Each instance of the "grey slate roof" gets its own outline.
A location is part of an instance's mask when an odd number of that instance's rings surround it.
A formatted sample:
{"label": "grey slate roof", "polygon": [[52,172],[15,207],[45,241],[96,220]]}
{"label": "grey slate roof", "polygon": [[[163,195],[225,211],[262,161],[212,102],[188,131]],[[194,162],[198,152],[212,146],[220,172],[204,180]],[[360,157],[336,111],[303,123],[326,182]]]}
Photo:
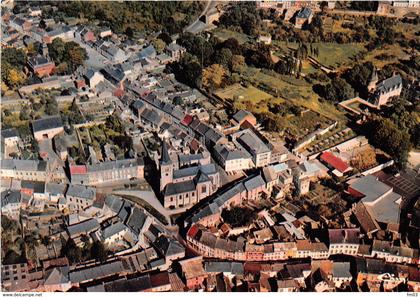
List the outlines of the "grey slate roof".
{"label": "grey slate roof", "polygon": [[390,190],[392,188],[383,183],[379,181],[378,181],[376,177],[372,175],[367,175],[357,180],[350,185],[350,187],[366,196],[361,200],[364,202],[372,202]]}
{"label": "grey slate roof", "polygon": [[197,166],[193,166],[180,169],[174,171],[173,174],[173,178],[175,179],[189,177],[196,176],[200,171],[206,174],[207,175],[209,175],[217,173],[217,172],[216,168],[214,164],[205,164],[207,165]]}
{"label": "grey slate roof", "polygon": [[252,113],[248,111],[244,110],[239,110],[233,117],[234,120],[239,123],[240,122],[247,116],[250,115],[252,115]]}
{"label": "grey slate roof", "polygon": [[45,193],[45,182],[29,181],[24,180],[22,181],[21,182],[21,188],[28,189],[30,189],[34,191],[34,193]]}
{"label": "grey slate roof", "polygon": [[225,147],[227,146],[221,145],[216,145],[214,148],[215,150],[220,156],[224,161],[228,161],[233,160],[245,158],[247,157],[242,151],[237,149],[233,150],[230,150]]}
{"label": "grey slate roof", "polygon": [[179,45],[175,43],[172,43],[170,44],[165,48],[169,51],[178,51],[183,48]]}
{"label": "grey slate roof", "polygon": [[153,45],[149,45],[149,46],[140,51],[137,56],[140,60],[141,59],[153,56],[154,55],[156,55],[156,51]]}
{"label": "grey slate roof", "polygon": [[123,204],[124,203],[122,199],[118,197],[113,195],[110,195],[105,198],[105,204],[115,213],[119,213]]}
{"label": "grey slate roof", "polygon": [[149,109],[145,108],[141,114],[141,117],[145,120],[157,126],[159,125],[162,119],[162,118],[157,111]]}
{"label": "grey slate roof", "polygon": [[124,230],[127,229],[125,225],[123,223],[119,222],[117,222],[105,228],[102,232],[102,237],[104,240],[111,237],[112,236],[119,233]]}
{"label": "grey slate roof", "polygon": [[1,192],[1,207],[7,206],[9,204],[13,204],[20,203],[22,198],[20,191],[11,191],[8,190]]}
{"label": "grey slate roof", "polygon": [[62,184],[49,182],[49,183],[46,184],[45,190],[48,194],[49,193],[54,195],[61,194],[65,195],[64,194],[66,191],[67,186],[66,184]]}
{"label": "grey slate roof", "polygon": [[352,276],[350,272],[350,263],[348,262],[334,262],[333,265],[333,277],[347,278]]}
{"label": "grey slate roof", "polygon": [[159,162],[164,165],[171,164],[172,162],[169,155],[167,144],[165,141],[163,141],[162,146],[161,161]]}
{"label": "grey slate roof", "polygon": [[47,285],[57,285],[64,284],[69,282],[69,268],[68,266],[64,266],[62,267],[57,267],[53,268],[50,270],[46,271],[45,280],[44,284]]}
{"label": "grey slate roof", "polygon": [[176,240],[164,236],[160,236],[154,243],[154,246],[166,257],[176,255],[185,252],[185,248]]}
{"label": "grey slate roof", "polygon": [[257,188],[265,185],[264,179],[259,175],[258,175],[244,182],[244,185],[247,190],[250,191]]}
{"label": "grey slate roof", "polygon": [[66,196],[70,196],[87,199],[90,200],[94,200],[96,196],[96,189],[92,187],[89,187],[80,185],[76,185],[70,184],[66,194]]}
{"label": "grey slate roof", "polygon": [[81,234],[88,234],[98,229],[99,229],[100,225],[96,219],[93,218],[82,222],[81,223],[72,225],[67,227],[68,233],[69,233],[70,237],[77,236]]}
{"label": "grey slate roof", "polygon": [[387,93],[393,90],[402,86],[402,79],[400,75],[396,75],[384,80],[378,84],[376,90],[378,91]]}
{"label": "grey slate roof", "polygon": [[194,181],[190,180],[188,181],[177,183],[171,183],[166,186],[165,191],[165,196],[175,195],[178,194],[190,192],[195,191],[195,185]]}
{"label": "grey slate roof", "polygon": [[135,207],[127,223],[128,227],[136,234],[140,234],[141,229],[142,229],[146,219],[146,215],[143,210],[139,209],[140,208]]}
{"label": "grey slate roof", "polygon": [[142,159],[125,159],[123,160],[119,160],[103,162],[91,165],[87,165],[87,171],[90,172],[112,170],[124,168],[135,167],[143,164]]}
{"label": "grey slate roof", "polygon": [[126,270],[123,265],[122,261],[117,261],[115,262],[107,263],[92,267],[89,267],[75,271],[70,272],[69,276],[72,283],[76,284],[79,283],[95,279],[98,279],[115,274],[120,273]]}
{"label": "grey slate roof", "polygon": [[118,218],[119,217],[121,221],[125,223],[128,219],[131,213],[132,213],[133,205],[131,202],[124,200],[123,205],[118,214]]}
{"label": "grey slate roof", "polygon": [[16,129],[14,128],[10,128],[12,129],[5,129],[1,130],[1,135],[2,139],[10,138],[15,137],[19,136],[18,135],[18,133]]}
{"label": "grey slate roof", "polygon": [[133,108],[136,109],[140,109],[144,107],[145,105],[142,100],[136,100],[132,105]]}
{"label": "grey slate roof", "polygon": [[242,263],[238,262],[205,262],[204,268],[206,272],[220,273],[221,272],[228,272],[237,275],[243,275],[244,271],[244,267]]}
{"label": "grey slate roof", "polygon": [[251,130],[247,129],[239,136],[238,141],[249,151],[254,154],[258,154],[265,153],[269,152],[270,150],[266,144],[256,135]]}
{"label": "grey slate roof", "polygon": [[51,116],[53,117],[48,117],[37,120],[34,120],[32,123],[33,132],[35,133],[36,132],[63,127],[61,117],[59,116]]}
{"label": "grey slate roof", "polygon": [[307,7],[305,7],[301,9],[296,16],[296,18],[301,18],[308,19],[312,13],[311,9]]}
{"label": "grey slate roof", "polygon": [[47,165],[47,161],[30,160],[8,159],[2,159],[0,162],[2,170],[3,169],[23,170],[30,171],[46,171]]}

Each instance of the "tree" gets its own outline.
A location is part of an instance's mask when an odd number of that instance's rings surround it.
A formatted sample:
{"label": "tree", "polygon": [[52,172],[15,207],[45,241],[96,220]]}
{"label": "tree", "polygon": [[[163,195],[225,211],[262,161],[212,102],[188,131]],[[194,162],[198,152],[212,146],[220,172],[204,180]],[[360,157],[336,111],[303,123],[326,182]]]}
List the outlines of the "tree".
{"label": "tree", "polygon": [[6,82],[10,87],[14,88],[18,87],[23,84],[26,78],[24,73],[21,71],[15,68],[11,68],[8,72],[6,80]]}
{"label": "tree", "polygon": [[187,53],[177,62],[175,62],[168,66],[172,69],[172,70],[178,80],[192,87],[196,87],[200,88],[202,79],[202,68],[196,57],[188,53]]}
{"label": "tree", "polygon": [[221,48],[225,48],[230,50],[232,54],[237,55],[241,55],[242,53],[242,48],[237,39],[233,38],[229,38],[223,42],[221,46],[223,47]]}
{"label": "tree", "polygon": [[172,101],[172,102],[174,105],[178,105],[178,106],[183,104],[183,101],[181,97],[179,96],[175,96]]}
{"label": "tree", "polygon": [[227,69],[231,69],[232,61],[232,57],[233,57],[232,53],[229,49],[225,48],[220,49],[222,50],[216,52],[215,55],[214,60],[215,64],[219,64],[223,66]]}
{"label": "tree", "polygon": [[164,41],[163,40],[158,38],[158,39],[153,40],[152,43],[154,47],[158,53],[162,53],[165,48],[166,45]]}
{"label": "tree", "polygon": [[270,47],[264,44],[260,43],[254,47],[247,50],[246,51],[245,55],[246,63],[250,65],[252,65],[258,68],[261,68],[272,69],[273,65],[272,59],[271,56]]}
{"label": "tree", "polygon": [[65,50],[66,52],[65,44],[61,38],[56,38],[49,44],[48,45],[48,52],[51,59],[57,64],[64,62]]}
{"label": "tree", "polygon": [[239,227],[247,225],[251,223],[255,217],[255,211],[254,213],[251,209],[244,207],[234,207],[230,209],[223,209],[221,216],[225,222],[233,227]]}
{"label": "tree", "polygon": [[67,62],[72,72],[78,67],[84,64],[84,61],[87,60],[88,56],[86,50],[79,45],[78,43],[72,41],[65,43],[65,49],[67,54],[64,56],[65,62]]}
{"label": "tree", "polygon": [[77,263],[81,261],[82,253],[80,247],[78,247],[72,238],[69,238],[65,244],[62,248],[61,252],[62,256],[65,256],[72,264]]}
{"label": "tree", "polygon": [[90,252],[91,258],[95,259],[98,261],[102,262],[106,261],[107,257],[107,251],[104,244],[102,242],[98,241],[94,241],[90,249]]}
{"label": "tree", "polygon": [[125,33],[126,34],[128,38],[132,39],[134,36],[134,31],[131,27],[127,27]]}
{"label": "tree", "polygon": [[172,39],[170,35],[168,33],[164,32],[163,32],[159,34],[158,39],[159,39],[163,40],[168,46],[171,42],[172,44]]}
{"label": "tree", "polygon": [[364,126],[363,132],[365,131],[369,140],[373,145],[378,147],[389,154],[394,158],[396,164],[400,169],[405,168],[407,161],[409,152],[411,148],[410,137],[408,133],[400,129],[390,120],[382,117],[374,116],[368,120]]}
{"label": "tree", "polygon": [[203,70],[203,74],[202,83],[205,88],[212,90],[216,89],[220,87],[225,77],[227,72],[225,68],[222,65],[218,64],[213,64]]}
{"label": "tree", "polygon": [[45,108],[45,113],[48,115],[53,115],[58,114],[58,104],[54,97],[49,97],[48,99],[47,97]]}
{"label": "tree", "polygon": [[241,68],[245,65],[245,58],[241,55],[234,55],[232,56],[232,60],[231,67],[232,71],[236,72],[240,72]]}
{"label": "tree", "polygon": [[5,47],[7,48],[2,48],[1,56],[2,66],[7,63],[9,65],[14,68],[16,68],[19,70],[23,70],[26,64],[27,57],[25,52],[21,49],[17,49],[13,47]]}
{"label": "tree", "polygon": [[106,119],[105,126],[109,129],[117,132],[122,134],[125,130],[125,128],[121,121],[115,114],[108,116]]}
{"label": "tree", "polygon": [[187,49],[188,53],[196,57],[197,61],[199,62],[201,66],[207,66],[212,64],[211,56],[213,55],[214,50],[212,44],[208,41],[202,36],[198,35],[194,35],[190,33],[184,33],[179,40],[179,44]]}
{"label": "tree", "polygon": [[367,62],[363,64],[358,64],[354,67],[350,69],[344,74],[344,78],[349,82],[357,92],[365,97],[367,97],[367,85],[369,84],[370,78],[371,78],[374,66],[371,62]]}
{"label": "tree", "polygon": [[350,164],[351,166],[356,168],[361,171],[365,170],[370,168],[376,164],[376,154],[374,150],[372,149],[366,149],[359,153],[352,159],[351,158]]}
{"label": "tree", "polygon": [[350,85],[343,79],[339,78],[334,78],[331,82],[324,87],[323,92],[321,96],[330,101],[335,102],[340,102],[344,100],[350,99],[354,97],[354,91]]}

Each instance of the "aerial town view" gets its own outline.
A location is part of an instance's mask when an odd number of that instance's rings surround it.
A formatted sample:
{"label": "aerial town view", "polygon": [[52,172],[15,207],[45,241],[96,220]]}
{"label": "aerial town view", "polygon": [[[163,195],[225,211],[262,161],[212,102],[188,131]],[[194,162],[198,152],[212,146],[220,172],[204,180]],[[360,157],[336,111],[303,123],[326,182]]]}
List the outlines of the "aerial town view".
{"label": "aerial town view", "polygon": [[420,288],[420,0],[390,1],[305,1],[301,0],[249,1],[1,1],[1,292],[86,292],[246,292],[410,292],[403,296],[417,296]]}

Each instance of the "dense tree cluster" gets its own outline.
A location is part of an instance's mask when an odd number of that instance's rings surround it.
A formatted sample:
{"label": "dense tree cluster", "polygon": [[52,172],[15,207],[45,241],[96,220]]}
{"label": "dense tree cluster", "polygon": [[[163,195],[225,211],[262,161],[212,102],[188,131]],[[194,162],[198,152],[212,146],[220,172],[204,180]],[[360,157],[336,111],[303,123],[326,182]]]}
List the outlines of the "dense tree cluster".
{"label": "dense tree cluster", "polygon": [[319,95],[327,100],[335,103],[350,99],[355,97],[354,91],[351,85],[347,83],[344,79],[338,77],[331,79],[331,82],[325,85],[319,85],[313,87],[316,92],[317,90]]}
{"label": "dense tree cluster", "polygon": [[48,45],[49,54],[52,60],[58,65],[57,68],[66,73],[70,73],[74,72],[76,68],[84,64],[85,60],[88,58],[86,50],[77,43],[72,41],[66,42],[59,38],[55,38],[52,43]]}
{"label": "dense tree cluster", "polygon": [[237,5],[232,5],[227,12],[226,12],[221,16],[219,21],[220,25],[227,27],[232,27],[242,31],[246,34],[255,35],[255,32],[259,24],[260,18],[256,10],[256,6],[254,2],[239,2],[235,4]]}
{"label": "dense tree cluster", "polygon": [[367,85],[369,84],[372,74],[374,66],[371,62],[367,62],[363,64],[358,64],[351,68],[347,70],[343,77],[345,78],[347,82],[351,84],[351,85],[362,97],[367,98]]}
{"label": "dense tree cluster", "polygon": [[234,207],[230,209],[223,209],[221,215],[224,221],[225,222],[233,227],[238,227],[245,226],[251,223],[255,217],[255,212],[251,209],[244,207]]}
{"label": "dense tree cluster", "polygon": [[24,83],[26,79],[24,72],[24,68],[26,64],[26,58],[27,60],[26,54],[23,50],[14,48],[3,48],[1,54],[1,77],[2,83],[6,84],[10,88],[14,88],[18,87]]}
{"label": "dense tree cluster", "polygon": [[62,256],[67,257],[71,264],[76,264],[82,261],[91,260],[89,259],[94,259],[101,262],[105,261],[107,257],[107,250],[103,243],[99,241],[90,242],[89,238],[85,236],[81,238],[82,243],[83,241],[83,246],[81,247],[78,246],[73,239],[69,238],[63,245],[61,251]]}
{"label": "dense tree cluster", "polygon": [[398,128],[398,126],[389,119],[384,118],[375,116],[368,120],[364,126],[363,129],[370,141],[373,145],[380,148],[394,158],[396,165],[400,168],[404,168],[407,162],[408,154],[411,148],[410,135],[405,131]]}
{"label": "dense tree cluster", "polygon": [[68,17],[83,17],[92,20],[99,20],[102,25],[109,26],[114,32],[121,33],[127,33],[132,36],[135,32],[140,31],[149,30],[153,31],[164,30],[170,34],[179,33],[185,27],[192,22],[193,18],[197,16],[202,9],[204,4],[198,1],[165,1],[149,2],[145,1],[141,2],[131,1],[120,2],[104,1],[64,1],[53,4],[59,8],[56,10],[48,10],[44,9],[43,14],[46,18],[51,17],[61,21]]}

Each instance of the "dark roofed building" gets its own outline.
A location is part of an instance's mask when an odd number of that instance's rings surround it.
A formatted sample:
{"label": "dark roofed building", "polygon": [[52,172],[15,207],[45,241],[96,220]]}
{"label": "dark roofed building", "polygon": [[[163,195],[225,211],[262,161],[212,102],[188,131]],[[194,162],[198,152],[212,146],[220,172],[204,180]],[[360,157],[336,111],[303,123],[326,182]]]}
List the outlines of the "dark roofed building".
{"label": "dark roofed building", "polygon": [[51,139],[56,135],[64,131],[62,121],[60,116],[50,116],[52,117],[47,117],[37,120],[32,121],[32,127],[34,135],[34,136],[36,140]]}

